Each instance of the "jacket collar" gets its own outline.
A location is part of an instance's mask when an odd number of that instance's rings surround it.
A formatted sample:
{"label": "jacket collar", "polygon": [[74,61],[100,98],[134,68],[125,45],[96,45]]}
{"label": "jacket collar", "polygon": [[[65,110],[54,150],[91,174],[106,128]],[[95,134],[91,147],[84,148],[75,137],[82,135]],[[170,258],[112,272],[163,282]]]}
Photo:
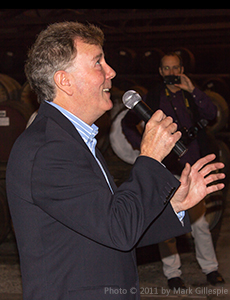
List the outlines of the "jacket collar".
{"label": "jacket collar", "polygon": [[[93,158],[93,155],[73,124],[56,108],[47,103],[43,102],[40,106],[38,112],[38,114],[50,118],[55,122],[63,129],[68,132],[68,133],[85,147],[91,154]],[[117,189],[115,188],[117,188],[105,162],[99,150],[96,148],[97,159],[98,158],[102,164],[104,169],[105,170],[111,185],[114,191]],[[107,187],[107,183],[103,174],[98,164],[94,157],[95,163],[95,170],[101,177],[104,181]]]}
{"label": "jacket collar", "polygon": [[45,102],[42,102],[40,106],[38,111],[38,115],[39,114],[52,119],[55,122],[63,129],[68,132],[71,136],[81,142],[81,144],[85,146],[88,149],[87,145],[85,143],[81,137],[79,133],[74,126],[58,109],[51,105]]}

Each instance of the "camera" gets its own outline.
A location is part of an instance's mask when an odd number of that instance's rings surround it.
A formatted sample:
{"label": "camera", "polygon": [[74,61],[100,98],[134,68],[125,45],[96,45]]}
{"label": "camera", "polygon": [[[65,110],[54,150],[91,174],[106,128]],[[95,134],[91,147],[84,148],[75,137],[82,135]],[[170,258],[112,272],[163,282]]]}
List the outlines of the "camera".
{"label": "camera", "polygon": [[182,135],[181,139],[184,144],[184,145],[188,146],[192,141],[196,139],[199,131],[204,128],[208,125],[208,121],[206,119],[202,119],[199,121],[193,126],[188,129],[185,127],[181,128],[180,130],[182,133]]}
{"label": "camera", "polygon": [[170,85],[179,84],[181,83],[181,77],[179,76],[171,75],[167,75],[169,76],[164,76],[164,82],[166,85]]}

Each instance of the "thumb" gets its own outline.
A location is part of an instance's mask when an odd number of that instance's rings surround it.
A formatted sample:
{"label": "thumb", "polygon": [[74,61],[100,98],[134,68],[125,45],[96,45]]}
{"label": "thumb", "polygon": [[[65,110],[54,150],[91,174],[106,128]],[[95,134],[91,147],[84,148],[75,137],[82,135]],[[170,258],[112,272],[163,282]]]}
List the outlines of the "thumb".
{"label": "thumb", "polygon": [[186,163],[185,167],[182,172],[181,175],[180,181],[182,185],[187,185],[188,183],[189,176],[191,172],[191,167],[189,163]]}

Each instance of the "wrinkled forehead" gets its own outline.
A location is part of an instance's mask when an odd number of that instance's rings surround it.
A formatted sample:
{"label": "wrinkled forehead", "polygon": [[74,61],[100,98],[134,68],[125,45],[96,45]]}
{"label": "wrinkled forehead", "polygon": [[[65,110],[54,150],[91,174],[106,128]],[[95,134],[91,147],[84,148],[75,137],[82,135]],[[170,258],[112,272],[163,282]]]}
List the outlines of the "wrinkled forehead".
{"label": "wrinkled forehead", "polygon": [[175,56],[169,55],[171,56],[166,56],[162,58],[162,66],[176,66],[180,65],[180,61],[178,57],[176,56]]}
{"label": "wrinkled forehead", "polygon": [[72,69],[73,66],[75,70],[77,68],[81,65],[83,65],[87,64],[87,65],[95,63],[98,60],[104,58],[104,53],[101,45],[94,44],[90,44],[86,42],[85,42],[81,39],[77,38],[74,42],[74,45],[76,49],[76,55],[72,63],[69,71],[73,70]]}
{"label": "wrinkled forehead", "polygon": [[104,57],[104,52],[102,46],[98,44],[92,44],[85,42],[81,39],[78,38],[76,39],[74,44],[77,51],[77,56],[85,57],[85,58],[93,60],[94,59],[98,57]]}
{"label": "wrinkled forehead", "polygon": [[93,51],[99,51],[97,50],[101,49],[99,50],[103,52],[103,49],[101,45],[99,44],[91,43],[87,42],[82,39],[77,37],[74,41],[74,45],[76,50],[77,50],[77,52],[79,51],[87,53],[91,53]]}

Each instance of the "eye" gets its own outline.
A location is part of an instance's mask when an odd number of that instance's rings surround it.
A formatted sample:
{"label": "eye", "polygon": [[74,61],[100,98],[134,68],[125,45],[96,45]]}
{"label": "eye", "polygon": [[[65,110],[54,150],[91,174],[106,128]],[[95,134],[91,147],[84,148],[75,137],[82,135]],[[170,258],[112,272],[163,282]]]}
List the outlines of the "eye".
{"label": "eye", "polygon": [[174,71],[175,70],[179,70],[180,68],[180,66],[173,66]]}
{"label": "eye", "polygon": [[96,62],[96,66],[100,66],[101,68],[101,60],[100,59]]}

